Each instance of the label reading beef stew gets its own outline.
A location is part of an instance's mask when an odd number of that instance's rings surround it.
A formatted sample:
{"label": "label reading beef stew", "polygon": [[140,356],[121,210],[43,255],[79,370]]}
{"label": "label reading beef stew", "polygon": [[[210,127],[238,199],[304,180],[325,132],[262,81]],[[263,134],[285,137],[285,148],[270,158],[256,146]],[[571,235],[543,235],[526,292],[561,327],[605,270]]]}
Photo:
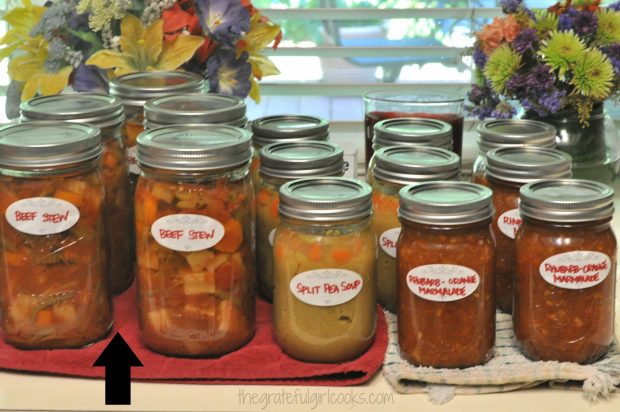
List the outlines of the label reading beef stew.
{"label": "label reading beef stew", "polygon": [[214,246],[224,237],[225,229],[223,225],[218,221],[207,216],[192,214],[175,214],[162,217],[155,221],[151,227],[151,233],[156,242],[165,247],[172,250],[186,252],[193,252],[207,249]]}
{"label": "label reading beef stew", "polygon": [[540,274],[547,283],[565,289],[584,289],[595,286],[604,281],[610,273],[611,267],[611,260],[606,254],[594,251],[574,251],[559,254],[549,257],[542,262],[539,268]]}
{"label": "label reading beef stew", "polygon": [[421,266],[411,269],[407,275],[407,284],[412,293],[421,298],[432,301],[439,302],[449,302],[463,299],[475,292],[480,283],[480,277],[477,272],[470,268],[458,265],[448,264],[431,264]]}
{"label": "label reading beef stew", "polygon": [[19,200],[13,203],[6,209],[5,216],[8,222],[12,227],[21,232],[32,235],[48,235],[57,234],[67,230],[74,226],[78,221],[80,217],[80,213],[76,206],[69,202],[61,199],[46,197],[33,197]]}
{"label": "label reading beef stew", "polygon": [[298,299],[303,302],[313,306],[336,306],[347,302],[355,298],[361,292],[363,285],[363,278],[358,274],[352,271],[344,269],[333,269],[329,268],[312,270],[300,273],[293,278],[290,283],[290,289],[293,295]]}

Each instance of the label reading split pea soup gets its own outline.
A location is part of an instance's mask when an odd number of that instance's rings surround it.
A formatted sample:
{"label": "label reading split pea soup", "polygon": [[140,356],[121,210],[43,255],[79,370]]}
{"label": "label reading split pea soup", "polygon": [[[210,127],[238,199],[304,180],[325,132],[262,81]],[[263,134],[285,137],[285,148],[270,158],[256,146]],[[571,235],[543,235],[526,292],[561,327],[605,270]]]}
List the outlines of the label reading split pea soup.
{"label": "label reading split pea soup", "polygon": [[522,223],[522,219],[519,212],[519,209],[512,209],[500,215],[497,221],[498,228],[503,234],[512,239],[515,239],[517,231]]}
{"label": "label reading split pea soup", "polygon": [[154,222],[151,228],[151,233],[156,242],[165,247],[172,250],[184,252],[193,252],[207,249],[214,246],[224,237],[225,231],[224,226],[218,221],[207,216],[192,214],[174,214],[160,218]]}
{"label": "label reading split pea soup", "polygon": [[547,283],[565,289],[584,289],[598,285],[606,279],[610,272],[611,266],[611,260],[606,254],[594,251],[574,251],[559,254],[549,257],[542,262],[539,268],[540,274]]}
{"label": "label reading split pea soup", "polygon": [[379,244],[381,248],[385,253],[391,257],[396,258],[397,250],[397,242],[401,231],[401,227],[390,229],[382,233],[379,238]]}
{"label": "label reading split pea soup", "polygon": [[480,277],[477,272],[470,268],[458,265],[446,264],[432,264],[421,266],[411,269],[407,275],[407,284],[410,290],[417,296],[424,299],[437,302],[447,302],[456,301],[465,298],[475,292],[480,283]]}
{"label": "label reading split pea soup", "polygon": [[13,203],[6,209],[5,216],[8,222],[12,227],[21,232],[32,235],[48,235],[57,234],[67,230],[74,226],[79,221],[80,213],[76,206],[69,202],[61,199],[46,197],[33,197],[19,200]]}
{"label": "label reading split pea soup", "polygon": [[360,275],[352,271],[344,269],[317,269],[300,273],[293,278],[290,283],[290,290],[296,298],[303,302],[313,306],[322,306],[326,307],[339,305],[347,302],[355,298],[361,292],[363,285],[363,280]]}

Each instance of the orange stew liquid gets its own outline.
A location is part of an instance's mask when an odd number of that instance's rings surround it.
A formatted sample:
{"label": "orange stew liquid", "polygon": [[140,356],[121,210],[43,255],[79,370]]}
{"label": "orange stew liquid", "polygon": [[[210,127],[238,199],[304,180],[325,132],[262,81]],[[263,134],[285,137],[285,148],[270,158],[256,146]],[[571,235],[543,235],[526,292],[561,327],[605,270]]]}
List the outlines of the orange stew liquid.
{"label": "orange stew liquid", "polygon": [[[221,177],[201,183],[184,183],[172,180],[140,176],[135,199],[138,273],[138,302],[143,340],[151,349],[167,354],[181,356],[215,356],[230,352],[242,346],[253,337],[255,325],[255,293],[253,189],[247,177],[234,180],[227,177]],[[174,250],[159,243],[163,238],[174,238],[177,234],[153,225],[162,217],[179,214],[204,216],[218,221],[223,227],[223,237],[214,245],[202,250],[186,252]],[[191,236],[195,239],[208,239],[212,234],[195,231]],[[155,241],[154,234],[158,236],[159,241]]]}
{"label": "orange stew liquid", "polygon": [[[37,178],[16,178],[0,175],[0,213],[3,217],[0,224],[0,300],[1,324],[5,340],[15,346],[28,349],[47,349],[85,346],[105,336],[112,326],[112,312],[105,261],[104,228],[104,191],[99,173],[95,170],[82,174]],[[34,235],[18,231],[4,218],[8,208],[21,200],[39,197],[59,199],[73,204],[79,212],[79,220],[68,229],[56,234]],[[49,215],[48,219],[60,221],[64,217]]]}

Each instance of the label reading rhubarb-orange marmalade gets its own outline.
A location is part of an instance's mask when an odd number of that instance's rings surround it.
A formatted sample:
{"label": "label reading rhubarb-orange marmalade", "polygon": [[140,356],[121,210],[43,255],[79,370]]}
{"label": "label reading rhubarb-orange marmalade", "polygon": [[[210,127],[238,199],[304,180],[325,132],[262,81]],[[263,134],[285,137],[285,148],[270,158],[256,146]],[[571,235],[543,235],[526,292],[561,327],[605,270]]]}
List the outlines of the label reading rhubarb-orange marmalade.
{"label": "label reading rhubarb-orange marmalade", "polygon": [[574,251],[559,254],[549,257],[542,262],[539,268],[540,274],[547,283],[565,289],[584,289],[595,286],[604,281],[610,272],[611,266],[611,260],[606,254],[594,251]]}
{"label": "label reading rhubarb-orange marmalade", "polygon": [[417,296],[424,299],[437,302],[449,302],[459,300],[465,298],[475,292],[480,283],[480,277],[477,272],[470,268],[458,265],[446,264],[430,264],[411,269],[407,275],[407,283],[410,290]]}

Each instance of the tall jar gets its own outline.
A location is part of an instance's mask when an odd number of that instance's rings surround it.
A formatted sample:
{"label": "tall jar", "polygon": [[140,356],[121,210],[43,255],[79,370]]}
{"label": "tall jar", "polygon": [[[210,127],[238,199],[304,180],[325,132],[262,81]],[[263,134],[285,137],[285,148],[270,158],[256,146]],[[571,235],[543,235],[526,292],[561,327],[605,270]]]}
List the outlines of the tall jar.
{"label": "tall jar", "polygon": [[329,125],[328,121],[317,117],[304,115],[275,115],[255,119],[252,123],[252,143],[255,151],[250,169],[253,183],[255,187],[259,187],[260,177],[259,173],[260,167],[260,157],[259,152],[261,148],[269,144],[279,142],[291,142],[311,140],[312,141],[329,141]]}
{"label": "tall jar", "polygon": [[370,224],[370,217],[372,208],[370,187],[365,183],[343,178],[309,178],[289,182],[281,186],[279,212],[282,219],[274,237],[274,298],[273,311],[275,336],[278,343],[289,356],[308,362],[343,362],[360,356],[370,345],[374,336],[376,320],[376,290],[374,272],[376,244]]}
{"label": "tall jar", "polygon": [[555,139],[556,129],[551,125],[540,121],[520,119],[499,119],[497,120],[489,120],[481,122],[477,127],[478,135],[478,143],[479,153],[474,163],[472,173],[472,182],[480,184],[487,185],[486,171],[487,161],[487,152],[495,148],[512,147],[529,147],[554,148],[556,144]]}
{"label": "tall jar", "polygon": [[130,194],[133,196],[140,171],[136,158],[136,141],[138,136],[144,129],[144,116],[143,107],[148,100],[172,94],[183,93],[193,93],[202,92],[204,87],[204,78],[194,73],[179,71],[154,71],[152,72],[139,72],[123,75],[111,80],[109,87],[109,94],[121,100],[124,106],[126,114],[126,122],[123,129],[123,141],[126,148],[130,174]]}
{"label": "tall jar", "polygon": [[146,131],[138,137],[138,161],[142,170],[137,186],[135,199],[138,273],[138,303],[140,326],[144,343],[155,351],[168,355],[195,357],[217,356],[234,351],[249,342],[255,331],[255,273],[254,194],[248,171],[251,155],[250,133],[243,129],[222,125],[162,126]]}
{"label": "tall jar", "polygon": [[373,207],[372,226],[378,242],[378,255],[376,265],[378,300],[388,310],[396,313],[397,301],[397,267],[396,263],[397,243],[401,230],[397,212],[399,204],[398,192],[403,187],[409,184],[438,180],[460,180],[460,158],[453,152],[439,148],[423,146],[393,146],[380,149],[375,154],[376,165],[373,171]]}
{"label": "tall jar", "polygon": [[256,191],[257,229],[257,271],[259,283],[259,289],[264,297],[272,302],[273,297],[274,277],[273,270],[273,242],[276,229],[280,222],[278,211],[279,201],[279,190],[281,185],[291,180],[307,177],[334,176],[342,176],[345,168],[342,149],[334,144],[327,142],[303,142],[273,143],[262,148],[260,152],[260,170],[261,180]]}
{"label": "tall jar", "polygon": [[399,217],[403,225],[398,245],[397,257],[398,271],[398,340],[402,356],[413,364],[438,368],[461,368],[482,364],[492,357],[495,335],[495,248],[490,225],[493,216],[492,191],[481,185],[463,182],[429,182],[404,187],[400,192],[400,202]]}
{"label": "tall jar", "polygon": [[93,124],[101,130],[101,134],[103,149],[101,173],[106,193],[105,199],[107,220],[106,231],[106,243],[108,259],[108,269],[111,282],[112,294],[119,294],[128,288],[134,278],[133,234],[126,231],[133,226],[133,217],[129,190],[128,165],[121,133],[125,118],[122,103],[117,99],[108,95],[88,93],[76,93],[45,96],[35,98],[21,105],[22,121],[44,120],[67,121]]}
{"label": "tall jar", "polygon": [[113,326],[112,307],[106,267],[104,234],[104,189],[99,170],[102,150],[100,131],[91,125],[57,122],[35,122],[1,127],[0,133],[0,241],[0,324],[5,342],[23,349],[45,349],[82,347],[103,338]]}
{"label": "tall jar", "polygon": [[144,103],[144,126],[148,129],[166,125],[178,124],[182,125],[193,124],[225,124],[238,127],[245,127],[247,122],[245,101],[235,97],[209,93],[182,93],[156,98]]}
{"label": "tall jar", "polygon": [[487,153],[487,164],[486,168],[487,186],[493,190],[493,202],[495,209],[495,215],[492,225],[497,247],[496,260],[496,297],[498,309],[506,313],[512,313],[514,274],[515,270],[514,249],[514,239],[522,221],[519,211],[519,190],[524,184],[542,179],[571,177],[571,157],[560,150],[531,147],[507,147],[492,150]]}
{"label": "tall jar", "polygon": [[578,179],[552,179],[527,184],[521,188],[520,213],[524,221],[516,236],[516,270],[513,315],[515,335],[525,356],[534,360],[586,363],[592,363],[606,354],[613,341],[617,242],[610,225],[614,209],[613,202],[613,189],[601,183]]}
{"label": "tall jar", "polygon": [[[392,146],[429,146],[441,148],[447,150],[452,150],[452,126],[448,123],[440,120],[423,118],[397,118],[382,120],[374,125],[373,146],[373,152],[382,148]],[[374,154],[368,162],[367,177],[367,182],[372,185],[374,177],[373,172],[376,162]]]}

